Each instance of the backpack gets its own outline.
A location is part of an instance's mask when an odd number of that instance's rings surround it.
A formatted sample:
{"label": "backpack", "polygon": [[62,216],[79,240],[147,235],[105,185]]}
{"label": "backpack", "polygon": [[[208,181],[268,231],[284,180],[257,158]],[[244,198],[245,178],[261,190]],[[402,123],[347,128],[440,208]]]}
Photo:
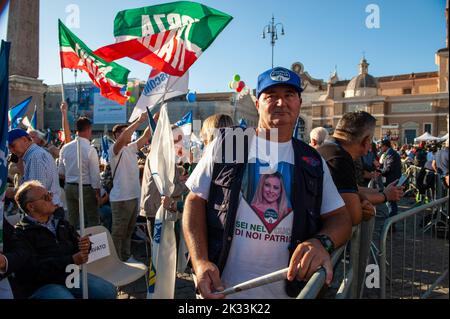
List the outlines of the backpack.
{"label": "backpack", "polygon": [[114,185],[113,181],[118,167],[123,153],[120,154],[119,160],[117,164],[113,173],[112,173],[110,164],[107,164],[104,171],[100,173],[100,179],[102,187],[105,189],[108,194],[110,193]]}

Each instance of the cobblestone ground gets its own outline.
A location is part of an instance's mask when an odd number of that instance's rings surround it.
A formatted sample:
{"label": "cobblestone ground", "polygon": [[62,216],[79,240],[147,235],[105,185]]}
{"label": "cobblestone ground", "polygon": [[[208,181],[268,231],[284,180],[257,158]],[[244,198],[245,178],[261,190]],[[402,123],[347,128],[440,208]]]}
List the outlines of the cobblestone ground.
{"label": "cobblestone ground", "polygon": [[[431,228],[424,233],[422,225],[427,225],[430,211],[417,216],[414,224],[414,218],[409,219],[405,222],[398,223],[394,232],[388,235],[387,248],[387,260],[389,264],[387,271],[390,278],[386,283],[387,288],[386,293],[386,298],[417,298],[426,291],[433,282],[449,267],[449,241],[443,238],[444,234]],[[192,275],[188,273],[179,273],[176,280],[175,299],[195,299],[194,287]],[[121,298],[144,299],[146,295],[146,280],[143,278],[121,289],[124,294]],[[378,205],[373,241],[378,248],[379,246],[380,233],[383,226],[387,209],[385,205]],[[148,265],[150,250],[149,246],[145,249],[145,242],[132,242],[132,249],[134,258]],[[449,300],[449,279],[448,274],[428,298],[439,299],[444,298]],[[336,280],[331,284],[329,292],[325,294],[325,298],[332,296],[339,286],[343,271],[342,261],[336,270],[335,276]],[[363,299],[378,299],[380,295],[380,290],[375,288],[371,289],[365,288]],[[414,205],[414,200],[407,198],[401,201],[399,205],[399,211],[406,211]],[[375,262],[370,257],[370,263]],[[416,234],[414,238],[414,229]]]}

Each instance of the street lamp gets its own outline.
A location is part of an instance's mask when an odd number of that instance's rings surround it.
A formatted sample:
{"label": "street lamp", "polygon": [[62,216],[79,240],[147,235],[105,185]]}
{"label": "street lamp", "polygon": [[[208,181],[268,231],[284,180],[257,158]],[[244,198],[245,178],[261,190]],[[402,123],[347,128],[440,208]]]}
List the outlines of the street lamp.
{"label": "street lamp", "polygon": [[274,49],[275,43],[278,39],[278,30],[277,28],[281,26],[281,35],[284,36],[285,34],[284,29],[284,25],[281,23],[276,23],[275,25],[275,20],[273,15],[272,14],[272,19],[271,23],[270,23],[263,28],[262,37],[264,40],[266,37],[266,33],[271,36],[272,56],[272,69],[274,66]]}

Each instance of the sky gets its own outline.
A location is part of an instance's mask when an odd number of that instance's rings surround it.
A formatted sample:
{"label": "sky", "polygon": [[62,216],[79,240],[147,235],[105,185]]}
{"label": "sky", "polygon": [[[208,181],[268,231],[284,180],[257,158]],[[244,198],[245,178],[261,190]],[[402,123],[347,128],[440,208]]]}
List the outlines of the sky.
{"label": "sky", "polygon": [[[285,36],[279,35],[275,47],[275,65],[290,68],[294,62],[301,62],[309,74],[314,78],[327,80],[336,67],[340,79],[350,79],[358,73],[358,65],[363,53],[370,64],[369,73],[376,76],[436,71],[434,56],[437,50],[445,46],[445,0],[276,0],[200,0],[199,2],[234,16],[232,21],[190,69],[190,90],[201,93],[230,91],[227,84],[238,73],[250,88],[255,88],[257,76],[271,67],[271,48],[269,36],[262,40],[263,27],[269,23],[273,13],[276,22],[284,24]],[[68,21],[79,9],[79,28],[70,29],[93,50],[114,42],[113,23],[115,15],[122,10],[158,4],[168,1],[132,0],[40,0],[40,78],[47,84],[58,84],[62,81],[60,76],[57,20]],[[146,79],[150,71],[150,66],[125,58],[117,62],[130,70],[130,78]],[[366,7],[372,4],[379,8],[379,28],[368,28],[365,21],[372,12],[366,12]],[[74,82],[73,71],[64,70],[64,82]],[[79,74],[76,81],[88,81],[88,76]]]}

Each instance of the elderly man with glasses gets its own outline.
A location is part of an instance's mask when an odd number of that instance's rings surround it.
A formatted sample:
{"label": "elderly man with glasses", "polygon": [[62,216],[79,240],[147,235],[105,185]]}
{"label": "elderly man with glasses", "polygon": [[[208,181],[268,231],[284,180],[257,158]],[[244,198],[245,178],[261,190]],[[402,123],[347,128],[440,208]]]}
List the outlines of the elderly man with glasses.
{"label": "elderly man with glasses", "polygon": [[[15,199],[20,209],[25,214],[20,222],[15,226],[15,230],[4,253],[0,253],[0,276],[9,276],[15,297],[20,298],[45,299],[69,299],[80,298],[82,294],[81,288],[66,288],[66,277],[71,274],[66,273],[67,266],[72,264],[79,265],[85,264],[88,260],[90,248],[89,236],[81,238],[70,224],[65,220],[53,215],[57,207],[52,201],[52,195],[39,181],[29,181],[20,186],[16,194]],[[114,299],[116,295],[116,290],[114,286],[101,278],[88,274],[89,297],[93,299]]]}

